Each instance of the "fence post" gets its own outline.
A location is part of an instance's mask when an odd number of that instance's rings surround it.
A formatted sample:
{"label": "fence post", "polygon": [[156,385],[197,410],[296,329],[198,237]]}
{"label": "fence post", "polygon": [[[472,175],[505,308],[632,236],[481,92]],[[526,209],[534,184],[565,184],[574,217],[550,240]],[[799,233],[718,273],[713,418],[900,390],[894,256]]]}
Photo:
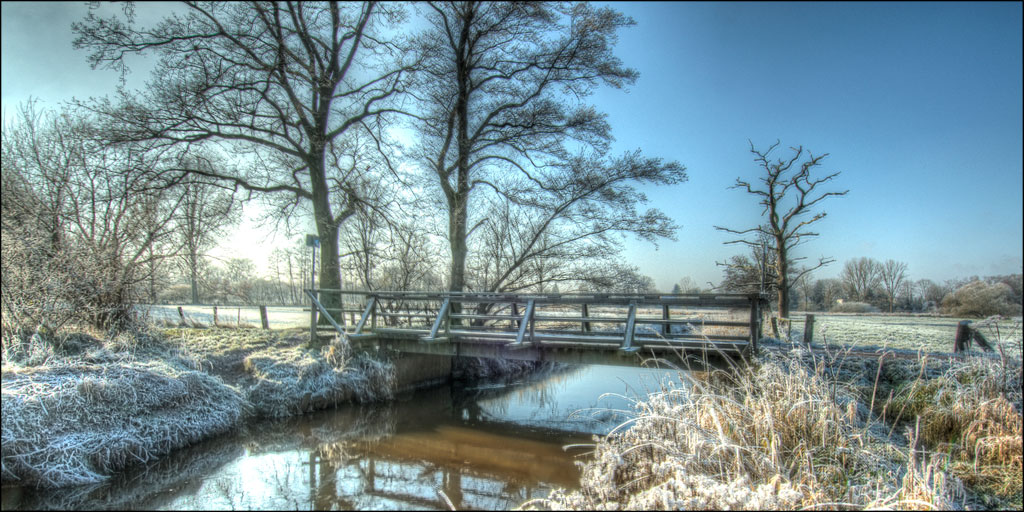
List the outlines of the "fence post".
{"label": "fence post", "polygon": [[813,334],[815,315],[811,314],[806,315],[804,330],[803,335],[803,343],[807,345],[811,345],[813,338]]}
{"label": "fence post", "polygon": [[971,332],[969,325],[972,322],[968,320],[963,320],[958,323],[954,347],[954,352],[956,353],[969,351],[970,348]]}
{"label": "fence post", "polygon": [[261,319],[262,329],[269,329],[269,322],[267,313],[267,309],[265,305],[260,305],[259,308]]}
{"label": "fence post", "polygon": [[749,330],[751,351],[756,352],[758,339],[761,333],[760,323],[761,324],[760,298],[751,298],[750,303],[750,323]]}
{"label": "fence post", "polygon": [[184,324],[185,322],[185,317],[183,312],[183,308],[180,306],[178,306],[177,309],[178,312],[181,320],[181,323]]}
{"label": "fence post", "polygon": [[[591,327],[590,322],[585,321],[581,323],[583,332],[591,332]],[[582,306],[582,317],[586,318],[589,317],[588,304],[584,303]]]}
{"label": "fence post", "polygon": [[218,326],[218,308],[215,304],[213,307],[213,320],[214,326]]}

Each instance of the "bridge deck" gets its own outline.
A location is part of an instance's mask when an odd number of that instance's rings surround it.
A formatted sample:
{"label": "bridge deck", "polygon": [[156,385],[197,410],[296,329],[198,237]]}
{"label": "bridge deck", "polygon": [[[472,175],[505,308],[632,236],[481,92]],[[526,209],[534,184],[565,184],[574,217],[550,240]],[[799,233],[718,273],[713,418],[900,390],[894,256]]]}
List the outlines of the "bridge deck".
{"label": "bridge deck", "polygon": [[[580,364],[645,365],[653,358],[678,366],[704,366],[754,350],[761,331],[761,311],[765,301],[763,296],[726,294],[712,295],[508,294],[401,292],[343,292],[336,290],[306,290],[316,308],[333,329],[362,349],[374,347],[412,353],[555,361]],[[341,307],[330,310],[319,300],[329,293],[339,294]],[[315,313],[311,319],[311,331],[316,333]],[[346,312],[351,320],[346,326]]]}

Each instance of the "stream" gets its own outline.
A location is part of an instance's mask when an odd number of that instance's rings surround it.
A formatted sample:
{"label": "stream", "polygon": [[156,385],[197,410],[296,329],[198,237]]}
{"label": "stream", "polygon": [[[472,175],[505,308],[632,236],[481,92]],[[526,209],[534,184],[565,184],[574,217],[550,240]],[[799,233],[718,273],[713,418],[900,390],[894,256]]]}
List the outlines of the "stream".
{"label": "stream", "polygon": [[630,400],[665,385],[682,387],[677,371],[604,366],[578,366],[546,374],[527,376],[515,381],[468,384],[452,383],[399,395],[393,402],[360,406],[350,405],[283,420],[254,422],[239,430],[177,451],[153,463],[131,469],[103,484],[48,490],[5,486],[2,495],[2,509],[155,509],[182,510],[290,509],[389,510],[509,509],[536,497],[545,497],[552,488],[577,489],[580,472],[575,462],[586,460],[595,434],[606,434],[629,417],[621,412],[629,409]]}

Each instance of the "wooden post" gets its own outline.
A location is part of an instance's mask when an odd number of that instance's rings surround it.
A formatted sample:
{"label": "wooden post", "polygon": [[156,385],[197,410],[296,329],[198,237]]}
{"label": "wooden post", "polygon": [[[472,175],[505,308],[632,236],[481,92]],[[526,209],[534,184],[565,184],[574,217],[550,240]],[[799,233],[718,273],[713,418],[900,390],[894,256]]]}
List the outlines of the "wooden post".
{"label": "wooden post", "polygon": [[183,311],[183,307],[179,306],[178,305],[177,310],[179,314],[181,322],[181,324],[185,324],[185,317]]}
{"label": "wooden post", "polygon": [[262,329],[269,329],[269,322],[267,313],[267,309],[265,305],[260,305],[259,308],[261,319]]}
{"label": "wooden post", "polygon": [[757,351],[758,347],[758,340],[761,336],[761,298],[751,298],[751,351]]}
{"label": "wooden post", "polygon": [[968,352],[970,348],[971,332],[969,325],[972,322],[969,320],[963,320],[958,323],[954,346],[954,353],[964,352]]}
{"label": "wooden post", "polygon": [[623,341],[619,350],[626,353],[636,352],[638,348],[632,346],[632,343],[635,331],[635,320],[638,306],[636,301],[632,301],[629,306],[623,336]]}
{"label": "wooden post", "polygon": [[[585,321],[581,323],[583,332],[591,332],[591,327],[590,322]],[[589,317],[588,304],[584,303],[582,306],[582,317]]]}
{"label": "wooden post", "polygon": [[[534,343],[535,322],[534,319],[534,311],[531,311],[529,318],[529,333],[530,343]],[[537,309],[535,303],[533,309]]]}
{"label": "wooden post", "polygon": [[803,335],[803,344],[809,345],[812,343],[814,326],[815,315],[811,314],[806,315],[804,330]]}
{"label": "wooden post", "polygon": [[[669,320],[670,318],[669,307],[666,303],[663,307],[663,320]],[[662,334],[667,337],[670,333],[670,326],[667,322],[662,325]]]}
{"label": "wooden post", "polygon": [[770,307],[766,299],[759,299],[758,304],[758,313],[759,313],[757,321],[758,327],[757,336],[758,340],[763,337],[764,317],[764,312],[767,311],[770,313]]}
{"label": "wooden post", "polygon": [[772,328],[773,335],[775,339],[781,339],[779,332],[778,320],[776,316],[771,316],[770,320]]}
{"label": "wooden post", "polygon": [[213,322],[215,326],[218,326],[218,308],[217,306],[213,306]]}
{"label": "wooden post", "polygon": [[986,352],[993,352],[994,349],[987,339],[980,330],[971,328],[970,329],[972,336],[973,341],[978,343]]}

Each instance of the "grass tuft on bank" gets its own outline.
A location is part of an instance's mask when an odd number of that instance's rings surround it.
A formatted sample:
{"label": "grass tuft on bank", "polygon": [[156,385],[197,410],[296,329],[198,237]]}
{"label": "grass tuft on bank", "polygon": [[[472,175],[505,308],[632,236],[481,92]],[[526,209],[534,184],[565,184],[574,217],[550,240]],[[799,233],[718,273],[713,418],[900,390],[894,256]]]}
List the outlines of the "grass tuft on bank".
{"label": "grass tuft on bank", "polygon": [[237,427],[249,418],[291,416],[349,401],[366,402],[390,398],[394,387],[394,365],[364,356],[353,357],[338,338],[318,350],[306,348],[306,340],[298,332],[178,329],[163,331],[141,330],[119,334],[109,339],[84,333],[52,339],[36,335],[5,341],[2,374],[2,483],[56,487],[100,482],[132,465],[145,463],[186,446]]}

